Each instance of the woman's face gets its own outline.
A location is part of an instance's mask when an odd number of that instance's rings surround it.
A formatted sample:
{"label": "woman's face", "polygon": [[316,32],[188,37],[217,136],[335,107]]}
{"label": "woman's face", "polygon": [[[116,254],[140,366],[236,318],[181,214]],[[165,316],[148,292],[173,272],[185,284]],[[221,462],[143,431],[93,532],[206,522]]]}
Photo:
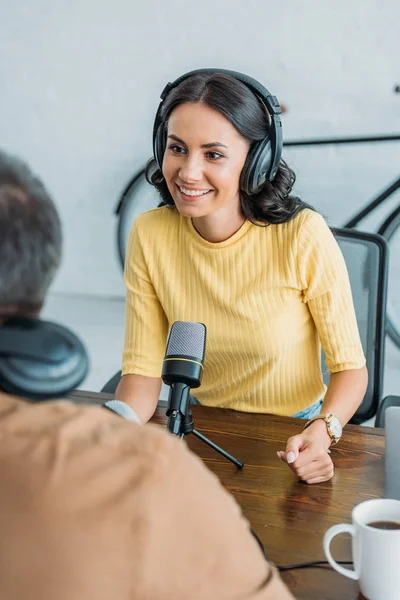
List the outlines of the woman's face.
{"label": "woman's face", "polygon": [[250,145],[224,116],[202,103],[186,103],[179,106],[171,113],[168,124],[166,151],[163,160],[163,174],[170,193],[180,214],[194,218],[206,216],[222,209],[239,212],[239,179]]}

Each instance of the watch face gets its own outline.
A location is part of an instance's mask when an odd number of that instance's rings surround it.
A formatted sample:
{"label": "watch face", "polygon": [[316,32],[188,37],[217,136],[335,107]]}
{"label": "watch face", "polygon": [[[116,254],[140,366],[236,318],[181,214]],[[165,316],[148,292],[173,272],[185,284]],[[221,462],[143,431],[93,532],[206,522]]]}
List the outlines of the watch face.
{"label": "watch face", "polygon": [[340,422],[338,418],[333,416],[330,422],[330,429],[335,438],[340,438],[342,434],[342,427]]}

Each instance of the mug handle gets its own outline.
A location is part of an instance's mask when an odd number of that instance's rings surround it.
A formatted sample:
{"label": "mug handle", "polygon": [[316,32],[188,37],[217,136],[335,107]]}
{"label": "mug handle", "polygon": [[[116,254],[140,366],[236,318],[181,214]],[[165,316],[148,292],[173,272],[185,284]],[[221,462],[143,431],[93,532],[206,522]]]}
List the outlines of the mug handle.
{"label": "mug handle", "polygon": [[355,527],[350,524],[339,524],[329,528],[325,533],[323,542],[324,550],[327,559],[332,568],[341,574],[351,579],[355,580],[359,580],[359,576],[354,570],[350,569],[344,568],[340,565],[334,560],[330,551],[330,545],[333,538],[337,535],[341,533],[350,533],[354,537],[356,533]]}

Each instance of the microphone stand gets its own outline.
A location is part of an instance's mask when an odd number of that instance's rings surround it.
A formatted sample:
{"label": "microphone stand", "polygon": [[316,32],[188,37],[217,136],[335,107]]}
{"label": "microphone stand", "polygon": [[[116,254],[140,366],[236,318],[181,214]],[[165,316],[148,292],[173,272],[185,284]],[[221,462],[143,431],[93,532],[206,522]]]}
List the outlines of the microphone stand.
{"label": "microphone stand", "polygon": [[184,384],[177,384],[181,389],[181,400],[178,408],[175,407],[171,408],[170,395],[168,408],[166,413],[169,418],[169,423],[172,422],[172,426],[168,427],[169,431],[175,434],[181,439],[186,435],[192,434],[220,454],[233,463],[238,469],[242,469],[245,464],[231,455],[194,428],[194,422],[190,406],[189,387]]}

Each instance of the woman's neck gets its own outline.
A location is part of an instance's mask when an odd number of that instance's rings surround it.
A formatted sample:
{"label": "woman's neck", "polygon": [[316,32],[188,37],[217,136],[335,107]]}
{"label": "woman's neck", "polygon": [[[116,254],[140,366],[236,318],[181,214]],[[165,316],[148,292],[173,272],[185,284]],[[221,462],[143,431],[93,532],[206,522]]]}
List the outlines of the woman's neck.
{"label": "woman's neck", "polygon": [[192,218],[192,223],[196,230],[202,238],[211,243],[219,243],[227,240],[235,234],[241,227],[245,221],[245,219],[239,211],[233,213],[229,211],[220,210],[203,217]]}

